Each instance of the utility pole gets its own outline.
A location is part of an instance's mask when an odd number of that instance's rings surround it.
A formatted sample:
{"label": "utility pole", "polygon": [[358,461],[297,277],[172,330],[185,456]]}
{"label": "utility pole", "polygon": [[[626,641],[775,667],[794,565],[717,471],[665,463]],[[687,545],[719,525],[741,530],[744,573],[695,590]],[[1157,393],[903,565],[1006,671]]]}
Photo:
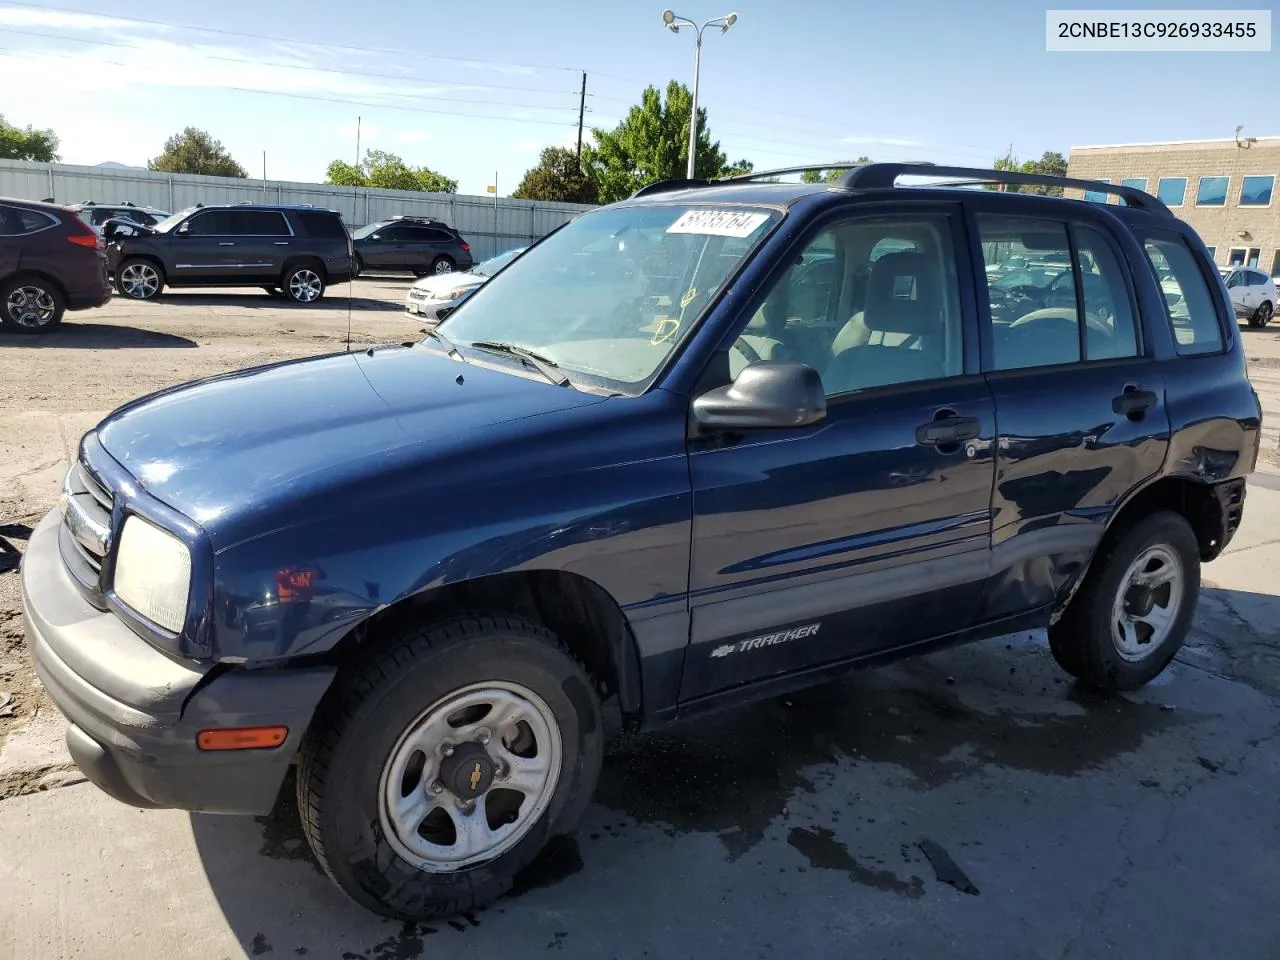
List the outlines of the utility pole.
{"label": "utility pole", "polygon": [[580,105],[578,126],[577,147],[577,155],[580,162],[581,157],[585,107],[585,101],[587,74],[584,70],[582,75],[582,79],[580,95]]}

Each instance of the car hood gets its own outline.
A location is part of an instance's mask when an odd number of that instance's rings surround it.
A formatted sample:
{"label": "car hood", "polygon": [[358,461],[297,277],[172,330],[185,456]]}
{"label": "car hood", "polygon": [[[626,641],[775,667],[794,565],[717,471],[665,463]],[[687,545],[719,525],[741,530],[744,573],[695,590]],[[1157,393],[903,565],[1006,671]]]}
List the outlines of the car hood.
{"label": "car hood", "polygon": [[454,289],[481,285],[488,278],[468,272],[452,272],[445,274],[428,276],[415,281],[411,288],[426,292],[432,295],[441,294]]}
{"label": "car hood", "polygon": [[466,456],[483,465],[484,448],[510,433],[501,426],[521,420],[520,431],[528,436],[528,420],[604,401],[603,397],[472,364],[462,364],[422,345],[413,348],[393,347],[286,362],[199,381],[145,397],[115,411],[96,428],[101,444],[149,493],[203,526],[218,549],[269,528],[288,524],[287,513],[319,509],[338,512],[355,507],[354,498],[377,495],[377,480],[398,471],[421,472],[432,460]]}

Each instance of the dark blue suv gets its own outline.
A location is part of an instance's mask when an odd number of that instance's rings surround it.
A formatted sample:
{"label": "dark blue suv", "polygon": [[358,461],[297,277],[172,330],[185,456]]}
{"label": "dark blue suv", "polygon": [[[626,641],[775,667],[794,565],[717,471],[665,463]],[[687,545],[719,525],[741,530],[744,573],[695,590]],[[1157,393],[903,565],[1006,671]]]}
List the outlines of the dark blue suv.
{"label": "dark blue suv", "polygon": [[[1053,654],[1067,673],[1103,690],[1133,689],[1157,676],[1180,647],[1195,611],[1202,563],[1217,557],[1238,526],[1261,423],[1227,292],[1198,236],[1149,194],[1105,184],[955,168],[878,164],[849,168],[833,185],[773,182],[788,170],[721,182],[662,183],[564,225],[475,293],[422,342],[271,365],[167,390],[120,408],[84,437],[59,507],[34,532],[22,567],[27,629],[41,678],[69,720],[68,747],[89,779],[128,804],[266,814],[294,761],[301,816],[318,861],[353,899],[386,915],[417,919],[465,910],[498,897],[551,840],[573,830],[602,768],[604,700],[635,730],[831,679],[853,668],[1017,629],[1047,628]],[[958,186],[964,180],[1109,192],[1124,205]]]}

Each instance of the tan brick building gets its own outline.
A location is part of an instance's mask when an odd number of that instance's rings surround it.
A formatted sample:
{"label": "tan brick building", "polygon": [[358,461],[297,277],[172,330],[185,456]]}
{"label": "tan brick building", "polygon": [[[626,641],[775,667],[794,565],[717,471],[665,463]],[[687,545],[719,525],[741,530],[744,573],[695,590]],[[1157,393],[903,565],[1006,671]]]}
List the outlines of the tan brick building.
{"label": "tan brick building", "polygon": [[[1133,185],[1161,198],[1178,217],[1191,225],[1211,249],[1219,266],[1235,263],[1254,265],[1274,276],[1280,276],[1280,153],[1280,137],[1072,147],[1069,154],[1068,176]],[[1103,200],[1104,194],[1089,198]]]}

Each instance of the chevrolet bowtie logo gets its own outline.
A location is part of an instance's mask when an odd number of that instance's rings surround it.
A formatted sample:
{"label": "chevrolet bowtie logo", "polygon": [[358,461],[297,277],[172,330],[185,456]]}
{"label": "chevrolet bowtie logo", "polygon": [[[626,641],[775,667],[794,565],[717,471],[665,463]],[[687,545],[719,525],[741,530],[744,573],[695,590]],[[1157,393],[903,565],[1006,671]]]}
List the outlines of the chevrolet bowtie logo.
{"label": "chevrolet bowtie logo", "polygon": [[469,785],[471,790],[475,790],[482,777],[482,769],[481,765],[477,760],[469,779]]}

